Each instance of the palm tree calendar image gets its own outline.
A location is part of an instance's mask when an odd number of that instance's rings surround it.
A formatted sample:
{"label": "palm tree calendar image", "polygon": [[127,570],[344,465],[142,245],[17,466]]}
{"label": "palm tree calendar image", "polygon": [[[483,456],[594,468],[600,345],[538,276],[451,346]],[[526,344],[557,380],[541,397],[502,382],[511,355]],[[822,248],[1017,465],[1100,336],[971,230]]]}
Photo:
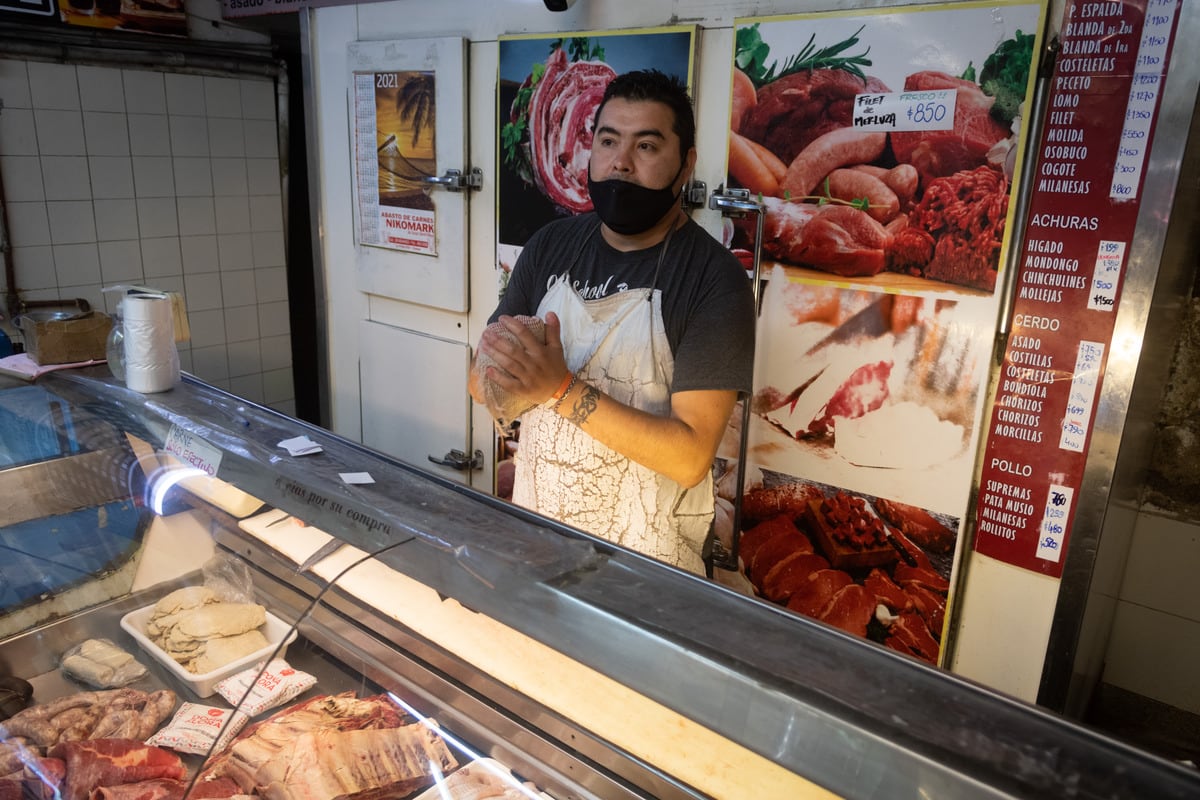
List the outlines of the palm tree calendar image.
{"label": "palm tree calendar image", "polygon": [[435,141],[436,111],[434,73],[419,71],[393,71],[357,75],[357,109],[358,171],[361,243],[420,253],[435,254],[435,204],[426,179],[436,175]]}

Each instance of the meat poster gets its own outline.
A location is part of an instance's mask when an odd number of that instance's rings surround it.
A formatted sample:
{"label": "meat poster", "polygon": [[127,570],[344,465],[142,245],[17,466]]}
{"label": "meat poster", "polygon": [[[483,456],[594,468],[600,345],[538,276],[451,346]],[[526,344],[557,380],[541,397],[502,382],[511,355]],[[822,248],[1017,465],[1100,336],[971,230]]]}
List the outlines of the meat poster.
{"label": "meat poster", "polygon": [[507,36],[500,39],[498,95],[499,172],[498,177],[498,265],[506,276],[532,232],[556,218],[592,210],[586,183],[594,117],[607,85],[617,74],[638,69],[657,69],[691,86],[695,28],[686,26],[612,32],[592,32],[552,36]]}
{"label": "meat poster", "polygon": [[182,0],[58,0],[58,8],[61,21],[68,25],[94,29],[142,32],[163,35],[187,36],[187,15]]}
{"label": "meat poster", "polygon": [[436,256],[436,214],[427,179],[436,175],[435,140],[435,75],[430,71],[390,71],[354,73],[356,202],[358,240],[360,244]]}
{"label": "meat poster", "polygon": [[[971,488],[1014,210],[1045,9],[1043,2],[918,7],[738,20],[735,25],[727,184],[746,189],[765,205],[761,307],[743,484],[719,481],[721,504],[736,508],[742,585],[768,600],[932,663],[940,663],[943,631]],[[727,243],[749,263],[756,219],[727,221]],[[739,443],[732,431],[720,449],[733,473]]]}
{"label": "meat poster", "polygon": [[975,550],[1013,565],[1060,578],[1087,458],[1091,432],[1112,340],[1122,284],[1139,210],[1139,198],[1181,0],[1131,0],[1127,2],[1068,2],[1060,37],[1061,48],[1050,83],[1047,116],[1039,147],[1013,312],[1012,330],[1000,369],[977,501]]}

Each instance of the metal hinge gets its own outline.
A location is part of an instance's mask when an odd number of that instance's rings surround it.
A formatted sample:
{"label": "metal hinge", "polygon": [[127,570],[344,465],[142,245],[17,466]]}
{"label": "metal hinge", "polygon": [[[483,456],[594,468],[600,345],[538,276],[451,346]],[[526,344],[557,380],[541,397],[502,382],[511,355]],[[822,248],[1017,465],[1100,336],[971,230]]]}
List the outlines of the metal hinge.
{"label": "metal hinge", "polygon": [[685,207],[694,208],[704,208],[706,201],[707,186],[704,181],[693,180],[684,186],[682,203]]}
{"label": "metal hinge", "polygon": [[482,188],[483,184],[482,172],[481,168],[475,167],[467,174],[457,169],[449,169],[440,177],[424,177],[421,181],[427,185],[445,187],[448,191],[458,192],[470,189],[478,190]]}

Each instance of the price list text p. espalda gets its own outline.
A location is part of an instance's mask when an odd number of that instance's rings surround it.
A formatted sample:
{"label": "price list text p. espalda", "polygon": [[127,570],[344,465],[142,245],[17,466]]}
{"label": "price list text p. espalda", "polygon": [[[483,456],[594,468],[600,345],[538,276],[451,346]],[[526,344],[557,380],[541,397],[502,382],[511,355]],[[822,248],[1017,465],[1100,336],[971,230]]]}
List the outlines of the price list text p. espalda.
{"label": "price list text p. espalda", "polygon": [[1060,574],[1104,370],[1136,219],[1141,172],[1152,135],[1178,0],[1147,0],[1084,2],[1068,0],[1060,36],[1061,48],[1049,87],[1045,123],[1031,176],[1029,210],[1016,279],[1012,326],[996,390],[977,501],[975,550],[1015,565],[1052,575]]}

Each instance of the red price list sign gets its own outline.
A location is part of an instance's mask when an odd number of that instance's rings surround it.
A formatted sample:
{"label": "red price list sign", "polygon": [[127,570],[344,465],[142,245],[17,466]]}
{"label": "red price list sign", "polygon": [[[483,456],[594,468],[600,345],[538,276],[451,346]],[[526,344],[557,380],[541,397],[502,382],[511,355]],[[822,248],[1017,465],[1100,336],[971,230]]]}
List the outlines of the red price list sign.
{"label": "red price list sign", "polygon": [[1135,231],[1141,186],[1181,0],[1081,1],[1067,3],[1032,183],[1028,220],[1016,284],[1012,331],[1001,366],[984,455],[975,520],[975,550],[1017,566],[1057,577],[1061,576],[1108,349],[1112,336],[1129,245]]}

